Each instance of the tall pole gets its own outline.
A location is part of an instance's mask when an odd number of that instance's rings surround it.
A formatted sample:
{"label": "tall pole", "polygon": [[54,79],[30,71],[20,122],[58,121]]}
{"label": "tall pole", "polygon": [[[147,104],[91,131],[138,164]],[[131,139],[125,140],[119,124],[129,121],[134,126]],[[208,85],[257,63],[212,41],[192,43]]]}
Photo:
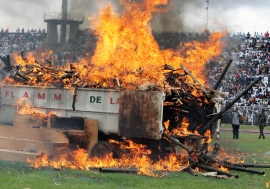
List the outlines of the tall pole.
{"label": "tall pole", "polygon": [[208,16],[209,4],[209,0],[206,0],[207,4],[206,11],[207,9],[207,13],[206,24],[206,29],[208,29]]}
{"label": "tall pole", "polygon": [[60,38],[60,42],[63,43],[66,41],[66,25],[67,15],[68,1],[66,0],[62,0],[62,10],[61,14],[62,16],[61,31]]}

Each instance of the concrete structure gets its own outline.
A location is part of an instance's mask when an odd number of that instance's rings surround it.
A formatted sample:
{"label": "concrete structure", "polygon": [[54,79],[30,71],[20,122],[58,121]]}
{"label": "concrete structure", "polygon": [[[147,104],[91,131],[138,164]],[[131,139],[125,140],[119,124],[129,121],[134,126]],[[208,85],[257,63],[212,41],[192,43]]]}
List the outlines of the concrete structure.
{"label": "concrete structure", "polygon": [[68,13],[67,9],[68,5],[68,4],[67,0],[62,0],[62,12],[60,13],[52,12],[48,12],[44,14],[44,21],[47,22],[47,34],[46,43],[53,44],[58,43],[58,38],[57,25],[61,25],[60,43],[65,43],[66,41],[66,30],[68,24],[70,28],[69,38],[74,38],[76,35],[79,29],[79,25],[83,23],[84,21],[84,16],[79,14]]}
{"label": "concrete structure", "polygon": [[[67,16],[68,10],[67,11],[68,4],[67,0],[62,0],[62,13],[61,11],[62,16],[62,20],[67,20]],[[64,43],[66,39],[66,27],[67,27],[66,23],[62,22],[61,24],[61,28],[60,41],[62,43]]]}

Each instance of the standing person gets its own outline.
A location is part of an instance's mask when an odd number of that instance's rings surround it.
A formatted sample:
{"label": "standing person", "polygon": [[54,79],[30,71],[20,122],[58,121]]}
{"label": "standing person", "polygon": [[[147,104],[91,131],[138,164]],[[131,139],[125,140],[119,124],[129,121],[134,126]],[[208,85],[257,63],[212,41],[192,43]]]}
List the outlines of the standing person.
{"label": "standing person", "polygon": [[264,134],[263,132],[264,128],[266,125],[266,119],[267,121],[266,116],[264,109],[263,107],[261,114],[258,115],[258,124],[260,132],[259,138],[259,140],[262,136],[264,140],[265,138]]}
{"label": "standing person", "polygon": [[240,111],[239,113],[238,108],[234,107],[231,113],[230,114],[230,115],[232,119],[233,136],[233,139],[238,139],[239,135],[240,121]]}

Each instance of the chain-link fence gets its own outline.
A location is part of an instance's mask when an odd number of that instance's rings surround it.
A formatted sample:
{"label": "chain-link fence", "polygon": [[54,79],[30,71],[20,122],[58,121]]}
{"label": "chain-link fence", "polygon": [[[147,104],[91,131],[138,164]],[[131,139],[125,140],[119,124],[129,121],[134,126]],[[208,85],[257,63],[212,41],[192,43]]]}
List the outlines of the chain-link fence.
{"label": "chain-link fence", "polygon": [[[247,125],[257,125],[258,123],[258,114],[261,113],[262,107],[248,106],[239,106],[238,108],[239,110],[242,114],[240,122],[240,124]],[[231,111],[232,110],[228,110],[223,116],[221,120],[223,124],[231,124],[231,118],[229,114]],[[270,109],[265,109],[265,112],[267,116],[267,125],[270,125]],[[225,106],[222,106],[222,110],[224,107]]]}

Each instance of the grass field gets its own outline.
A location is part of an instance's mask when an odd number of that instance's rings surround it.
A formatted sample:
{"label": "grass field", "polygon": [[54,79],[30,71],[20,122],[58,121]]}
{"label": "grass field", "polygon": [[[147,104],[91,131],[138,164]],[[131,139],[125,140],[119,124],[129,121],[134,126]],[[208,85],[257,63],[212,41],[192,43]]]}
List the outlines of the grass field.
{"label": "grass field", "polygon": [[[255,130],[259,130],[257,126],[258,125],[240,125],[240,129],[246,129]],[[222,124],[221,128],[232,128],[232,125],[230,124]],[[266,126],[265,129],[266,131],[270,131],[270,126]]]}
{"label": "grass field", "polygon": [[[219,179],[201,176],[201,175],[195,177],[186,172],[171,173],[165,177],[159,178],[154,178],[146,176],[133,174],[100,173],[96,171],[61,170],[55,170],[51,168],[43,168],[40,170],[29,168],[27,164],[19,163],[15,163],[0,161],[0,175],[1,189],[25,189],[23,188],[39,189],[68,188],[73,189],[77,188],[81,189],[88,188],[106,189],[111,188],[123,189],[142,188],[169,189],[188,188],[186,189],[199,188],[238,188],[266,188],[266,184],[270,179],[270,169],[265,169],[266,173],[266,176],[251,174],[242,172],[232,171],[231,172],[239,175],[239,178]],[[270,137],[268,134],[265,140],[261,140],[257,139],[257,134],[241,133],[239,140],[231,139],[231,132],[222,132],[219,141],[213,140],[210,146],[217,142],[230,155],[234,155],[241,156],[248,163],[270,163]]]}

